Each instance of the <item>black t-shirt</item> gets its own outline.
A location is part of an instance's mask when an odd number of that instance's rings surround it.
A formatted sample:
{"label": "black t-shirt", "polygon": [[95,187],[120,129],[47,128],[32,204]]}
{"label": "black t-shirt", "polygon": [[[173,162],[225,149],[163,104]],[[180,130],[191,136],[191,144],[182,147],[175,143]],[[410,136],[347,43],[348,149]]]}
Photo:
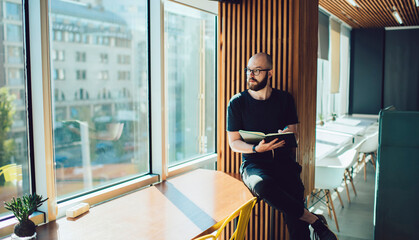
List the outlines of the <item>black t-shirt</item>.
{"label": "black t-shirt", "polygon": [[[273,133],[278,132],[279,129],[283,129],[288,125],[294,124],[298,123],[298,119],[293,96],[287,92],[273,89],[271,95],[267,100],[255,100],[246,90],[233,96],[230,101],[227,110],[227,131],[237,131],[242,130],[253,131],[257,131],[265,133]],[[272,151],[267,151],[269,152],[250,154],[242,154],[243,161],[252,161],[256,160],[261,161],[273,161]],[[276,148],[274,155],[275,161],[295,160],[291,157],[292,155],[293,149],[287,148]]]}

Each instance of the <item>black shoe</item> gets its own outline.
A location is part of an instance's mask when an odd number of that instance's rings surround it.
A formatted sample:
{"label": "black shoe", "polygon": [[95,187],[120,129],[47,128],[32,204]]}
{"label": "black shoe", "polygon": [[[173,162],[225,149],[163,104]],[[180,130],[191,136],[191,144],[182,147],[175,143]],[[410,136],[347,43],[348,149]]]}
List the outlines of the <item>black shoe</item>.
{"label": "black shoe", "polygon": [[313,214],[319,218],[317,219],[321,219],[320,220],[324,225],[328,226],[328,224],[326,218],[321,214],[314,214],[313,212]]}
{"label": "black shoe", "polygon": [[320,218],[317,221],[310,225],[313,227],[314,231],[314,239],[325,240],[338,240],[337,236],[328,228],[327,224],[324,223],[322,219],[326,220],[325,219],[322,215],[322,217],[317,216]]}

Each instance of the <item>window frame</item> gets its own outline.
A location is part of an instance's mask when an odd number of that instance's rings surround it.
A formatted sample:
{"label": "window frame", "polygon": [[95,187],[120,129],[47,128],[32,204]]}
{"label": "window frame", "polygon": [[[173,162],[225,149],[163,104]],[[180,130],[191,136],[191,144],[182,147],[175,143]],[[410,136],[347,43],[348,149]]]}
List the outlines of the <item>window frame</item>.
{"label": "window frame", "polygon": [[[56,34],[50,31],[49,20],[49,0],[31,1],[22,1],[23,13],[22,17],[26,23],[31,23],[22,30],[25,34],[23,40],[26,44],[29,54],[24,56],[24,61],[31,64],[27,67],[26,80],[30,86],[28,95],[29,141],[30,154],[29,159],[31,166],[31,191],[48,198],[47,202],[37,209],[45,214],[44,218],[46,222],[55,220],[65,215],[66,209],[82,202],[88,202],[91,206],[132,191],[163,181],[170,177],[201,167],[214,167],[217,159],[217,150],[213,153],[189,162],[169,168],[166,150],[167,134],[167,116],[164,110],[167,106],[165,97],[164,56],[164,2],[169,0],[157,1],[147,0],[148,36],[148,51],[149,117],[150,150],[150,174],[121,182],[106,188],[95,190],[89,193],[61,203],[57,202],[55,187],[54,168],[53,113],[51,107],[54,100],[54,91],[51,87],[52,83],[51,65],[52,55],[50,45],[55,39],[50,34]],[[42,79],[42,83],[31,83],[30,79]],[[0,235],[9,229],[1,227]],[[198,8],[198,9],[216,14],[216,12]],[[213,69],[217,70],[216,63]],[[195,3],[192,7],[197,8]],[[204,7],[209,4],[205,3]],[[198,2],[206,2],[202,0]]]}

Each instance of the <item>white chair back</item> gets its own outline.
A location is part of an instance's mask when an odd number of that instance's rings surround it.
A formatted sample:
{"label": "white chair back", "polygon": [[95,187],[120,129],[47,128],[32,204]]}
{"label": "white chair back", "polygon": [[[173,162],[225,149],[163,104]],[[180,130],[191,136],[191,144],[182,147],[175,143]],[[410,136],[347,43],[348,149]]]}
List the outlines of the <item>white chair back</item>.
{"label": "white chair back", "polygon": [[359,152],[362,153],[366,153],[375,152],[378,148],[378,132],[376,132],[371,135],[367,136],[365,140],[361,146],[360,145]]}
{"label": "white chair back", "polygon": [[315,169],[315,188],[320,189],[334,189],[340,186],[345,169],[346,168],[340,167],[332,167],[320,166],[316,166]]}
{"label": "white chair back", "polygon": [[367,135],[371,135],[377,132],[378,132],[379,128],[378,122],[377,124],[370,125],[366,130],[365,129],[364,135],[369,136]]}

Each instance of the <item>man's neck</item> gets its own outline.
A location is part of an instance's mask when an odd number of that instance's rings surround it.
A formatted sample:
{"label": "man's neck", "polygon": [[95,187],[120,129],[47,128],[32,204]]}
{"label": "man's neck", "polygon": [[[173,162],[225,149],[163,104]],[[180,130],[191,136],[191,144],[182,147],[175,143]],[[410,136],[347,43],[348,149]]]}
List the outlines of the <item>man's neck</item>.
{"label": "man's neck", "polygon": [[250,89],[248,91],[249,93],[254,99],[259,100],[265,100],[269,98],[272,92],[272,88],[268,85],[266,85],[266,87],[258,91],[254,91]]}

